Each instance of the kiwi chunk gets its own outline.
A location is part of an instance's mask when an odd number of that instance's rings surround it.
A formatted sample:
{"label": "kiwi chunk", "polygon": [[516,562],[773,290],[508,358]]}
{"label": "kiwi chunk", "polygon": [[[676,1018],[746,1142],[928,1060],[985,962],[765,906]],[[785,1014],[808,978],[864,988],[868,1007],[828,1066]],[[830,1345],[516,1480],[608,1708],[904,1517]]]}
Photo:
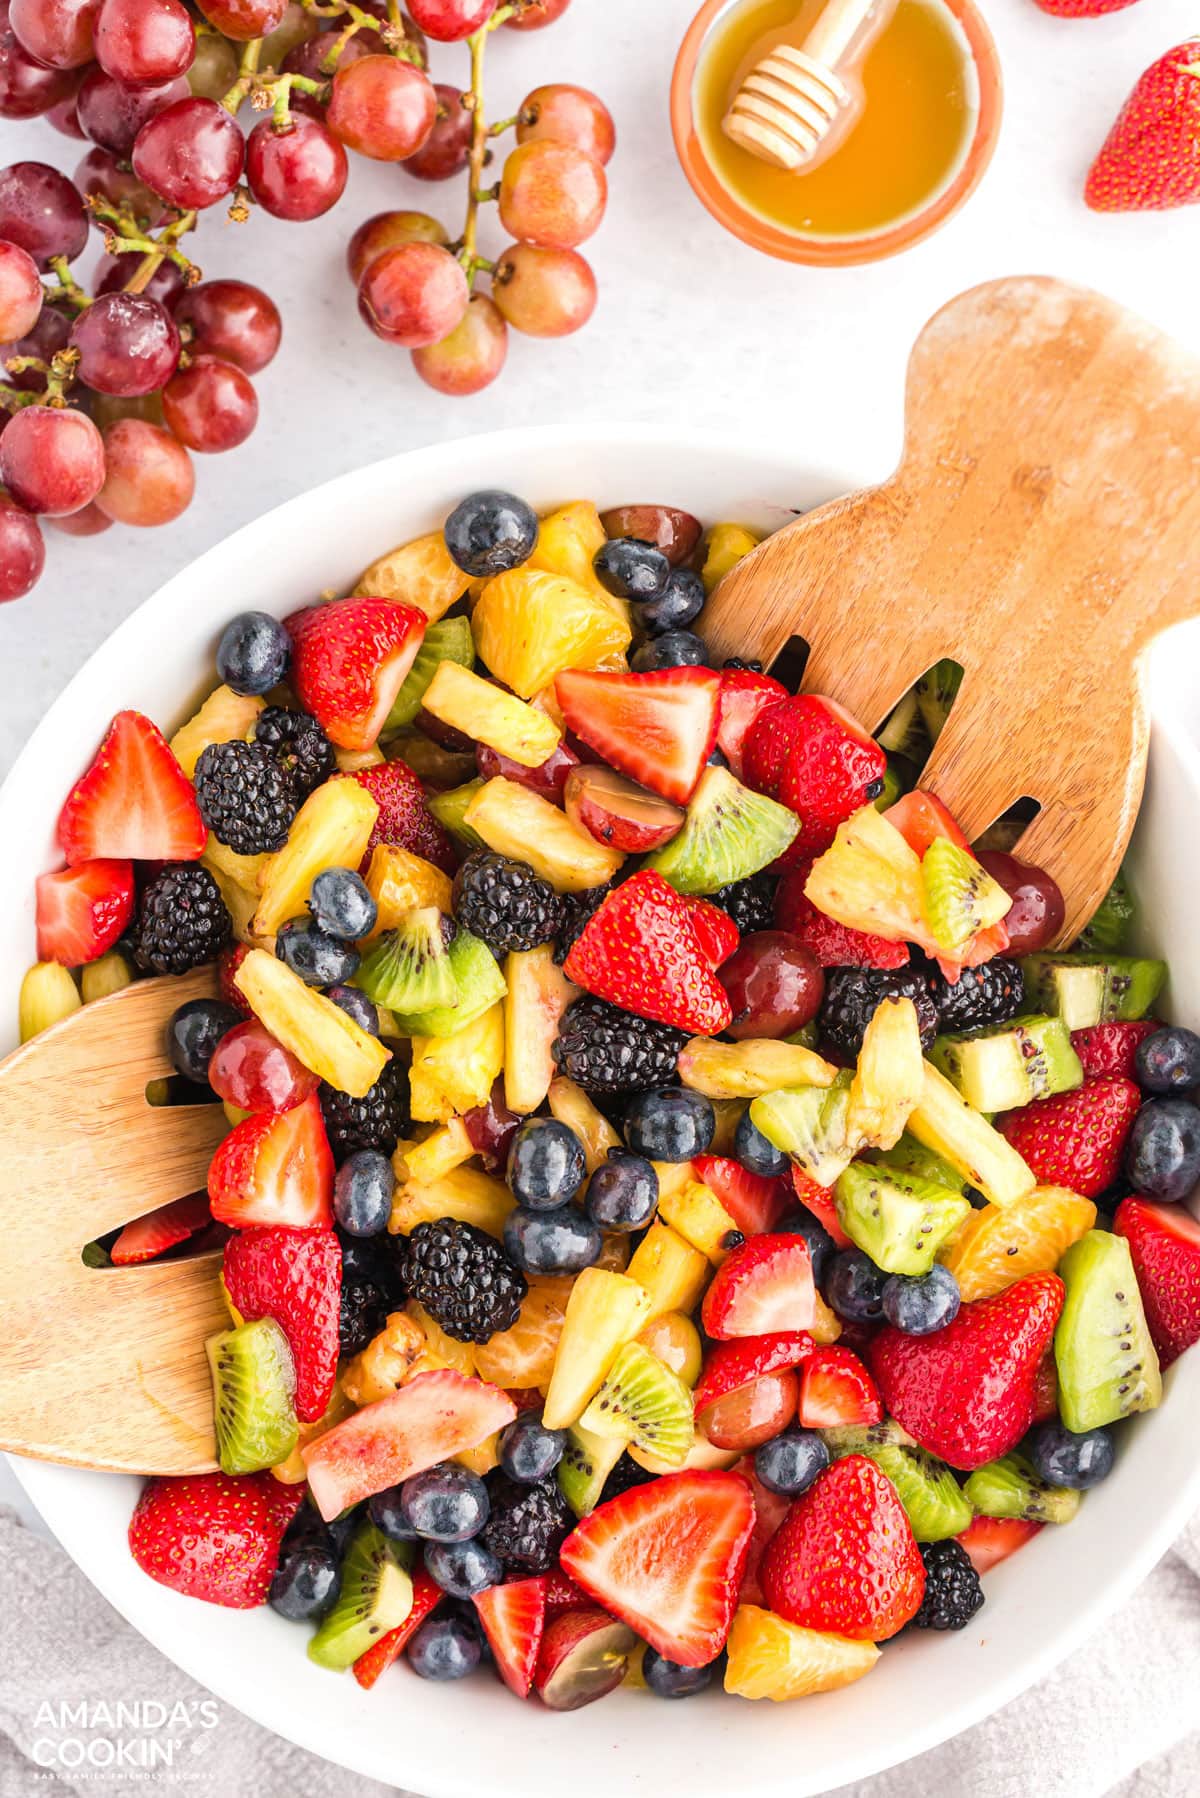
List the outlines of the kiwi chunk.
{"label": "kiwi chunk", "polygon": [[901,699],[877,734],[877,741],[888,755],[899,754],[918,767],[929,757],[930,741],[920,710],[915,687]]}
{"label": "kiwi chunk", "polygon": [[947,1465],[911,1442],[882,1439],[891,1426],[887,1423],[866,1429],[852,1428],[822,1432],[833,1459],[859,1453],[871,1459],[895,1487],[918,1542],[930,1542],[957,1536],[969,1525],[975,1512],[973,1505]]}
{"label": "kiwi chunk", "polygon": [[782,854],[797,834],[800,821],[787,807],[742,785],[728,769],[715,766],[707,768],[687,809],[684,825],[677,835],[643,864],[659,873],[680,893],[703,896],[760,871]]}
{"label": "kiwi chunk", "polygon": [[1040,1010],[1060,1017],[1069,1032],[1107,1021],[1141,1019],[1156,1001],[1166,977],[1166,962],[1155,959],[1071,952],[1054,954],[1039,953],[1020,958],[1028,999]]}
{"label": "kiwi chunk", "polygon": [[1092,1229],[1070,1246],[1057,1268],[1067,1290],[1054,1342],[1060,1415],[1067,1429],[1079,1433],[1158,1406],[1162,1396],[1162,1379],[1157,1355],[1150,1336],[1127,1240],[1100,1229]]}
{"label": "kiwi chunk", "polygon": [[963,951],[978,932],[997,924],[1012,906],[1010,896],[969,852],[946,837],[936,837],[922,857],[921,872],[926,917],[938,948],[951,957]]}
{"label": "kiwi chunk", "polygon": [[413,1601],[412,1581],[401,1559],[404,1545],[394,1543],[372,1524],[365,1524],[355,1533],[344,1560],[340,1594],[308,1645],[309,1659],[324,1667],[341,1671],[351,1666],[379,1637],[403,1623],[411,1612]]}
{"label": "kiwi chunk", "polygon": [[456,997],[451,1003],[395,1013],[401,1035],[448,1037],[465,1028],[506,994],[507,984],[495,957],[481,940],[460,928],[449,946],[449,966],[455,982]]}
{"label": "kiwi chunk", "polygon": [[1067,1523],[1077,1514],[1081,1500],[1080,1492],[1050,1485],[1023,1455],[1012,1453],[975,1470],[965,1482],[964,1492],[975,1510],[984,1516],[1042,1523]]}
{"label": "kiwi chunk", "polygon": [[459,616],[441,619],[426,626],[421,646],[397,696],[384,727],[386,734],[412,725],[421,708],[425,694],[442,661],[450,661],[471,670],[475,660],[473,639],[469,618]]}
{"label": "kiwi chunk", "polygon": [[1124,874],[1124,869],[1120,869],[1104,898],[1078,940],[1078,948],[1095,953],[1111,953],[1120,951],[1125,947],[1136,913],[1136,903]]}
{"label": "kiwi chunk", "polygon": [[684,1465],[694,1438],[692,1396],[685,1384],[640,1342],[626,1344],[580,1419],[582,1427],[596,1435],[631,1443],[673,1466]]}
{"label": "kiwi chunk", "polygon": [[468,849],[487,847],[484,840],[474,828],[465,823],[465,814],[485,784],[480,777],[457,787],[445,791],[430,794],[427,800],[428,808],[446,830]]}
{"label": "kiwi chunk", "polygon": [[914,690],[919,713],[931,743],[936,742],[947,720],[963,678],[963,666],[946,657],[933,665],[917,683]]}
{"label": "kiwi chunk", "polygon": [[884,1162],[874,1165],[854,1162],[838,1178],[835,1190],[838,1219],[847,1235],[882,1271],[911,1276],[923,1275],[931,1269],[938,1250],[970,1212],[970,1203],[961,1193],[937,1185],[914,1174],[892,1169]]}
{"label": "kiwi chunk", "polygon": [[267,1469],[287,1459],[298,1444],[298,1427],[293,1406],[295,1379],[293,1359],[284,1332],[273,1318],[266,1317],[208,1337],[206,1346],[214,1392],[214,1411],[219,1463],[223,1472],[235,1476]]}
{"label": "kiwi chunk", "polygon": [[454,1007],[458,997],[458,988],[443,930],[442,914],[436,906],[418,907],[407,913],[398,927],[384,933],[362,961],[355,982],[374,1003],[397,1013],[411,1013],[438,1007]]}
{"label": "kiwi chunk", "polygon": [[940,1186],[963,1195],[968,1193],[969,1183],[947,1159],[926,1147],[906,1130],[892,1149],[887,1152],[886,1161],[889,1168],[917,1175]]}
{"label": "kiwi chunk", "polygon": [[779,1090],[754,1098],[749,1111],[753,1124],[774,1146],[791,1156],[818,1184],[830,1188],[851,1161],[853,1149],[847,1140],[847,1117],[852,1076],[848,1070],[840,1070],[830,1088],[809,1087]]}
{"label": "kiwi chunk", "polygon": [[557,1470],[557,1478],[561,1493],[576,1516],[583,1517],[596,1507],[609,1474],[625,1452],[626,1442],[623,1437],[599,1435],[577,1423],[568,1430],[565,1448]]}
{"label": "kiwi chunk", "polygon": [[948,1034],[937,1038],[929,1057],[977,1111],[991,1113],[1019,1108],[1035,1100],[1082,1085],[1083,1067],[1071,1044],[1069,1032],[1061,1017],[1027,1016],[977,1032]]}

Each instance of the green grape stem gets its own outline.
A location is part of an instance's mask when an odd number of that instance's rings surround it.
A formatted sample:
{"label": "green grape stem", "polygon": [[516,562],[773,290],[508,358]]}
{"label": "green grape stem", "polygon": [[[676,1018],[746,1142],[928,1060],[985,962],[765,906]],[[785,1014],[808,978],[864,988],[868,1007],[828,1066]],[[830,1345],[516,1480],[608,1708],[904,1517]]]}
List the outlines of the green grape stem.
{"label": "green grape stem", "polygon": [[473,287],[476,274],[490,271],[493,265],[477,251],[479,206],[498,196],[499,188],[486,190],[481,186],[491,132],[486,119],[484,103],[484,70],[485,50],[489,34],[521,9],[516,3],[499,6],[482,27],[468,39],[470,58],[470,82],[462,101],[472,113],[472,132],[468,163],[467,208],[458,257],[464,269],[469,287]]}

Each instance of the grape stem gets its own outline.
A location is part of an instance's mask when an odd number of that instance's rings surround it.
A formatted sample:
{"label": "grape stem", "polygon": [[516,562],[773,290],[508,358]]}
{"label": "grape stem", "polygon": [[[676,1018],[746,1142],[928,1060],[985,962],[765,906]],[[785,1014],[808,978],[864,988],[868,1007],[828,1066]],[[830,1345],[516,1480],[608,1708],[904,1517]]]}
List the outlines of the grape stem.
{"label": "grape stem", "polygon": [[286,74],[278,77],[262,79],[251,95],[251,104],[256,110],[273,112],[273,128],[281,132],[291,128],[290,95],[293,90],[327,98],[331,84],[297,74]]}
{"label": "grape stem", "polygon": [[39,393],[21,390],[6,383],[0,382],[0,409],[12,414],[24,407],[42,403],[43,396]]}
{"label": "grape stem", "polygon": [[235,116],[242,103],[250,93],[257,77],[261,56],[263,41],[261,37],[247,41],[244,45],[240,57],[238,75],[233,85],[219,103],[231,116]]}
{"label": "grape stem", "polygon": [[486,192],[481,185],[488,152],[489,131],[484,108],[484,58],[488,35],[520,10],[518,4],[506,4],[498,7],[491,17],[468,41],[470,56],[470,82],[462,102],[472,113],[472,132],[468,163],[467,208],[458,257],[466,275],[468,287],[473,287],[477,273],[487,271],[492,265],[477,252],[478,213],[480,204],[498,195],[499,188]]}
{"label": "grape stem", "polygon": [[45,298],[48,303],[67,303],[80,312],[92,304],[92,298],[75,282],[65,257],[55,257],[50,259],[50,266],[57,279],[55,285],[46,287]]}

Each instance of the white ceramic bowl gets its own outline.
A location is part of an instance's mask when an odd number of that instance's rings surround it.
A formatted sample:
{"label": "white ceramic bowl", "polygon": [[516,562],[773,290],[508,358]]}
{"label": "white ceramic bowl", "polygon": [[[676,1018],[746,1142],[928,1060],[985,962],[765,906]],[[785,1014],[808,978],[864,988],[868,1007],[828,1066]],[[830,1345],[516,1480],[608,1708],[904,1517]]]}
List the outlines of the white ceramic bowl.
{"label": "white ceramic bowl", "polygon": [[[695,1798],[746,1790],[803,1798],[898,1763],[980,1720],[1047,1672],[1134,1589],[1200,1501],[1200,1462],[1184,1420],[1200,1406],[1200,1350],[1169,1373],[1165,1406],[1125,1431],[1118,1468],[1067,1529],[1049,1528],[987,1579],[988,1604],[974,1625],[956,1636],[912,1635],[889,1647],[868,1679],[843,1691],[790,1705],[749,1705],[709,1693],[683,1710],[624,1692],[568,1717],[519,1703],[486,1675],[461,1686],[422,1683],[398,1669],[370,1694],[306,1661],[306,1632],[265,1609],[235,1614],[185,1599],[151,1582],[128,1557],[125,1532],[138,1487],[134,1479],[16,1461],[13,1466],[49,1525],[99,1590],[164,1653],[217,1695],[273,1730],[356,1772],[436,1798],[547,1798],[638,1793]],[[436,526],[460,495],[487,484],[511,487],[540,508],[585,495],[604,505],[649,500],[768,527],[854,483],[803,465],[789,449],[765,450],[638,427],[512,431],[402,455],[295,499],[211,551],[145,603],[91,659],[42,721],[0,795],[0,838],[9,861],[0,916],[0,1041],[14,1042],[18,979],[33,955],[33,879],[54,862],[53,825],[60,802],[116,709],[133,705],[172,729],[210,682],[218,630],[235,610],[253,606],[282,614],[324,589],[350,583],[365,563],[397,542]],[[1200,1018],[1200,963],[1194,955],[1194,895],[1200,860],[1193,820],[1200,797],[1200,759],[1182,724],[1200,697],[1200,635],[1184,627],[1156,667],[1153,778],[1136,849],[1147,946],[1172,957],[1175,1016]]]}

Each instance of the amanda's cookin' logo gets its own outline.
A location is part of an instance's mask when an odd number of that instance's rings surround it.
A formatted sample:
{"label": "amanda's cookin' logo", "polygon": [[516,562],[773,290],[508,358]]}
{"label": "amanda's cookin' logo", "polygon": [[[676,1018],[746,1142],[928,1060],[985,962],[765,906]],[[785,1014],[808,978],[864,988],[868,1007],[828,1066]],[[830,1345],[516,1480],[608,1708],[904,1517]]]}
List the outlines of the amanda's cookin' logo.
{"label": "amanda's cookin' logo", "polygon": [[71,1772],[84,1777],[125,1776],[172,1771],[185,1774],[190,1757],[202,1754],[208,1739],[205,1733],[217,1727],[220,1709],[214,1699],[180,1700],[171,1705],[155,1700],[109,1703],[102,1701],[44,1701],[36,1712],[31,1756],[36,1766],[53,1773]]}

